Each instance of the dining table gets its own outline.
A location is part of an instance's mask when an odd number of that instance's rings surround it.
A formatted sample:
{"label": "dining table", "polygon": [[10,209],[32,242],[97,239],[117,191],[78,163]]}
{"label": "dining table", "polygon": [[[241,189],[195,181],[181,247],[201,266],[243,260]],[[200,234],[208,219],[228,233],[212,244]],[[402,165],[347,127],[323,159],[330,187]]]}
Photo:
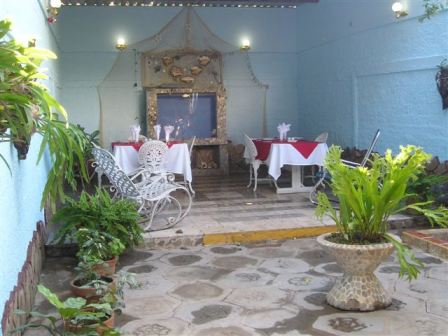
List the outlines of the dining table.
{"label": "dining table", "polygon": [[[306,140],[298,138],[287,140],[282,140],[270,138],[266,139],[254,139],[253,141],[257,149],[258,154],[256,158],[266,163],[268,167],[268,173],[276,182],[281,175],[281,168],[287,165],[291,167],[291,187],[280,187],[276,184],[276,192],[280,194],[285,193],[309,192],[312,188],[303,185],[302,178],[302,170],[303,166],[309,166],[316,165],[322,167],[328,150],[327,144],[319,142]],[[245,152],[245,158],[249,154]]]}
{"label": "dining table", "polygon": [[[192,173],[190,155],[187,143],[176,141],[169,141],[167,144],[169,149],[167,155],[165,166],[166,170],[169,172],[183,175],[186,181],[190,183],[192,182]],[[145,142],[116,142],[112,142],[112,146],[113,154],[120,168],[127,174],[131,174],[136,171],[141,167],[138,161],[138,152],[140,148]]]}

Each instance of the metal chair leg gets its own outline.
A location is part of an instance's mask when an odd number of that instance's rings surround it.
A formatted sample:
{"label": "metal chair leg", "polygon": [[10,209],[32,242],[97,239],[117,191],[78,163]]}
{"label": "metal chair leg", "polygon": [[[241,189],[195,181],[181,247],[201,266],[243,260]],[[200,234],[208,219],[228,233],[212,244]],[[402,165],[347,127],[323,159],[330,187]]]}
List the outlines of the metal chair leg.
{"label": "metal chair leg", "polygon": [[252,172],[253,166],[251,163],[249,166],[250,175],[249,180],[249,185],[248,183],[247,188],[249,188],[251,186],[253,178],[252,177]]}
{"label": "metal chair leg", "polygon": [[189,181],[187,182],[186,182],[190,191],[191,191],[191,193],[194,197],[195,193],[194,189],[193,189],[190,181]]}
{"label": "metal chair leg", "polygon": [[255,192],[257,188],[258,180],[258,166],[256,169],[255,166],[253,167],[254,171],[254,186],[253,191]]}

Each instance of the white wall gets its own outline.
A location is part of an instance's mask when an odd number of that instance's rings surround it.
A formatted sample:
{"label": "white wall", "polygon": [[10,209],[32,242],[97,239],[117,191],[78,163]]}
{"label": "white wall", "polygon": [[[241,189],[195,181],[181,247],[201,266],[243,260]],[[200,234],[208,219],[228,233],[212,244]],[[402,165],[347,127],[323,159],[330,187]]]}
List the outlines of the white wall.
{"label": "white wall", "polygon": [[[64,7],[60,16],[60,28],[62,56],[62,102],[73,113],[75,122],[82,124],[89,130],[97,129],[99,124],[99,106],[96,87],[104,78],[114,62],[117,52],[114,48],[116,37],[123,34],[130,45],[147,38],[158,32],[181,8],[146,8],[88,7]],[[294,129],[297,124],[297,101],[296,97],[297,87],[296,80],[297,72],[295,11],[288,9],[271,9],[197,8],[197,12],[209,27],[211,31],[223,39],[238,46],[242,36],[249,36],[252,44],[250,55],[256,75],[263,82],[269,85],[267,101],[268,128],[270,135],[275,135],[277,123],[284,121],[291,122]],[[252,132],[253,119],[240,111],[229,109],[228,114],[230,136],[240,142],[237,136],[247,132]],[[235,85],[236,81],[227,84]]]}
{"label": "white wall", "polygon": [[[6,159],[11,167],[11,174],[4,163],[0,161],[0,226],[1,230],[0,239],[0,317],[3,312],[4,304],[17,281],[17,275],[24,263],[28,244],[36,227],[36,222],[43,219],[43,213],[40,208],[40,202],[49,167],[48,157],[45,157],[39,165],[36,164],[40,141],[39,136],[33,136],[27,159],[22,161],[17,160],[17,151],[8,143],[0,143],[0,152]],[[19,38],[23,36],[34,36],[37,40],[37,46],[51,49],[57,53],[58,49],[52,32],[47,24],[38,0],[17,1],[13,0],[1,0],[0,5],[0,20],[8,16],[13,22],[13,36]],[[44,65],[49,68],[50,80],[45,82],[49,87],[53,94],[57,94],[58,80],[58,62],[52,61]]]}
{"label": "white wall", "polygon": [[325,130],[330,132],[330,142],[345,145],[367,148],[376,129],[380,128],[382,133],[377,149],[383,152],[387,147],[397,151],[399,145],[414,144],[423,146],[427,151],[448,160],[448,110],[442,110],[441,101],[434,78],[438,65],[448,54],[448,12],[444,12],[421,24],[417,19],[422,13],[422,0],[407,0],[409,16],[396,20],[391,10],[392,0],[342,0],[338,1],[322,0],[314,6],[307,5],[307,10],[297,11],[298,83],[298,101],[299,127],[302,134],[311,137]]}

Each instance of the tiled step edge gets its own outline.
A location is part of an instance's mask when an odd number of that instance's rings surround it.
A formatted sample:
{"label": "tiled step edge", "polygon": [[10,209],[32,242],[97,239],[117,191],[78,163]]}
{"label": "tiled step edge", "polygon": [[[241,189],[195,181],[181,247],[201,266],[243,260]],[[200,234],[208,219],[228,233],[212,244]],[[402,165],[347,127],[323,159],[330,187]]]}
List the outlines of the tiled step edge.
{"label": "tiled step edge", "polygon": [[336,231],[336,227],[334,224],[329,226],[323,226],[300,228],[281,229],[240,232],[233,232],[214,234],[205,234],[203,238],[203,245],[209,245],[236,244],[262,241],[281,240],[317,236],[321,234]]}

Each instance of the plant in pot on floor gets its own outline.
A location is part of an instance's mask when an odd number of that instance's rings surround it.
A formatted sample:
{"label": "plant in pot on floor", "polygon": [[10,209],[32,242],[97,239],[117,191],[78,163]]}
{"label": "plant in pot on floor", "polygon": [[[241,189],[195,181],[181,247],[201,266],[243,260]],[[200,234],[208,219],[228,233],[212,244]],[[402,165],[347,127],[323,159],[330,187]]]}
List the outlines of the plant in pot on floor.
{"label": "plant in pot on floor", "polygon": [[112,276],[102,275],[96,271],[95,267],[98,266],[98,260],[89,258],[88,256],[82,256],[78,264],[75,268],[76,276],[70,283],[70,288],[74,296],[85,298],[90,302],[98,302],[103,295],[109,290],[115,288],[116,284],[115,280]]}
{"label": "plant in pot on floor", "polygon": [[[49,289],[42,285],[38,285],[38,290],[52,306],[56,307],[59,317],[52,314],[43,314],[39,312],[30,312],[32,318],[30,322],[12,331],[12,334],[21,333],[27,330],[45,329],[51,336],[72,336],[76,335],[91,336],[120,336],[121,334],[118,330],[113,328],[113,307],[108,303],[88,303],[84,298],[78,297],[70,297],[63,301],[60,300],[56,294],[52,293]],[[18,314],[27,314],[22,311],[17,311]]]}
{"label": "plant in pot on floor", "polygon": [[[138,288],[140,285],[135,278],[135,274],[123,271],[118,272],[116,276],[110,273],[107,262],[102,264],[97,257],[88,254],[82,255],[78,253],[80,261],[75,269],[76,273],[76,277],[70,282],[71,290],[74,295],[88,299],[91,302],[101,302],[102,298],[108,293],[114,292],[122,301],[124,297],[123,290],[126,285],[132,288]],[[112,246],[112,243],[108,244],[105,243],[103,246]],[[122,248],[121,242],[118,245],[118,249]],[[85,250],[81,249],[80,252],[86,252]]]}
{"label": "plant in pot on floor", "polygon": [[125,249],[125,247],[121,240],[107,233],[87,228],[80,228],[76,234],[76,238],[79,249],[77,255],[80,260],[87,259],[93,265],[93,269],[99,274],[109,276],[113,275],[115,272],[117,260],[118,256],[122,254]]}
{"label": "plant in pot on floor", "polygon": [[325,193],[319,193],[316,214],[321,218],[327,213],[336,224],[338,232],[320,235],[317,239],[318,243],[334,255],[338,264],[344,269],[344,273],[327,295],[327,303],[340,309],[368,311],[387,307],[391,302],[391,298],[373,273],[380,263],[396,249],[400,267],[400,276],[411,280],[417,277],[422,264],[398,238],[388,233],[388,217],[409,208],[418,211],[427,217],[431,224],[448,225],[448,210],[442,207],[436,208],[427,207],[428,202],[405,204],[406,199],[412,196],[406,193],[407,185],[422,172],[430,156],[420,148],[413,146],[401,147],[399,155],[393,156],[389,149],[383,158],[374,153],[370,169],[362,167],[351,168],[343,164],[341,160],[342,149],[333,145],[327,154],[325,166],[331,176],[331,188],[339,203],[339,212],[334,208]]}
{"label": "plant in pot on floor", "polygon": [[138,223],[140,216],[137,211],[136,204],[131,201],[123,199],[113,199],[107,191],[99,188],[97,188],[95,193],[91,195],[84,191],[81,194],[78,200],[74,199],[68,199],[67,204],[59,209],[53,218],[53,223],[63,223],[56,234],[55,241],[58,243],[64,242],[69,237],[75,236],[79,229],[84,228],[108,234],[120,240],[125,248],[131,248],[142,241],[143,230]]}

